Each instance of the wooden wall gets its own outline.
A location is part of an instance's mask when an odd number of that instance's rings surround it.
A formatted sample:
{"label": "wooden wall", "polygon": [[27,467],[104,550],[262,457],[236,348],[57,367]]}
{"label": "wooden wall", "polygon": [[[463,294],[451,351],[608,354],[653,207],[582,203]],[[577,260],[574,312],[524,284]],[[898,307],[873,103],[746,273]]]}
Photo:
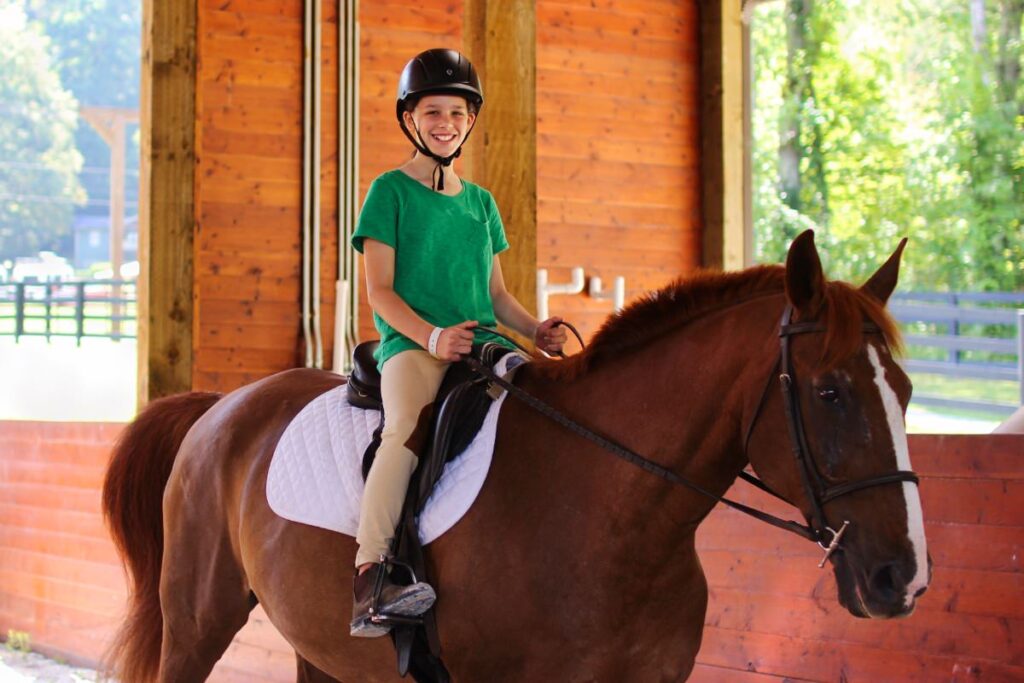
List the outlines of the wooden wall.
{"label": "wooden wall", "polygon": [[[571,266],[584,266],[587,275],[601,276],[610,288],[614,276],[625,275],[628,298],[661,286],[700,265],[701,252],[698,119],[697,2],[660,0],[544,1],[537,2],[537,267],[549,269],[552,281],[568,281]],[[463,39],[463,4],[454,2],[425,7],[420,3],[393,2],[359,6],[362,26],[361,103],[362,128],[361,185],[362,194],[376,175],[401,163],[412,150],[394,121],[393,112],[397,75],[412,53],[435,46],[461,46]],[[612,310],[611,303],[580,296],[551,298],[551,314],[566,315],[589,336]],[[365,296],[359,325],[361,338],[376,337]]]}
{"label": "wooden wall", "polygon": [[[911,618],[890,621],[854,619],[838,604],[832,571],[816,569],[821,555],[816,546],[785,532],[771,529],[736,512],[718,507],[698,531],[698,547],[711,591],[698,669],[691,680],[703,682],[718,681],[1024,681],[1024,446],[1024,435],[962,436],[911,435],[912,466],[919,473],[929,551],[934,563],[932,583]],[[733,491],[738,499],[784,515],[792,514],[769,497],[738,483]]]}
{"label": "wooden wall", "polygon": [[[28,633],[32,649],[75,664],[95,666],[103,654],[122,615],[126,592],[123,570],[100,514],[100,491],[112,444],[124,425],[88,423],[0,422],[0,638],[6,638],[9,630]],[[210,680],[216,683],[244,683],[294,680],[294,654],[258,607],[219,664]]]}
{"label": "wooden wall", "polygon": [[121,426],[110,424],[67,424],[32,422],[0,422],[0,632],[5,638],[9,629],[28,632],[33,646],[87,659],[103,650],[126,595],[120,565],[99,513],[99,491],[111,444]]}
{"label": "wooden wall", "polygon": [[[882,622],[854,619],[838,605],[832,572],[815,568],[821,553],[810,543],[719,507],[698,531],[698,544],[711,591],[703,644],[692,681],[911,681],[1024,680],[1024,463],[1024,436],[949,436],[915,435],[910,438],[913,466],[922,476],[922,497],[935,579],[911,618]],[[29,633],[34,648],[76,663],[95,664],[113,632],[125,594],[123,577],[99,513],[99,490],[109,448],[121,425],[0,422],[0,638],[11,629]],[[292,652],[258,608],[215,671],[214,681],[291,681],[294,677]],[[738,484],[736,496],[787,516],[790,511]]]}
{"label": "wooden wall", "polygon": [[[305,362],[300,317],[302,196],[300,183],[302,156],[302,1],[271,3],[264,0],[200,0],[198,21],[196,225],[195,264],[194,389],[228,391],[258,378]],[[411,149],[394,120],[394,99],[398,73],[413,53],[440,45],[460,45],[463,9],[459,2],[395,0],[359,3],[361,50],[361,197],[374,177],[404,161]],[[335,280],[337,264],[337,3],[324,0],[322,100],[321,247],[322,330],[328,362],[332,354]],[[376,337],[364,295],[361,337]]]}
{"label": "wooden wall", "polygon": [[[565,0],[537,4],[538,218],[537,261],[556,281],[567,280],[570,267],[580,265],[610,285],[615,276],[624,275],[630,297],[664,284],[699,265],[701,240],[698,164],[698,31],[696,1],[606,0],[596,3]],[[260,377],[304,362],[300,325],[302,1],[199,0],[196,129],[197,148],[193,386],[197,389],[229,390]],[[434,46],[462,46],[464,11],[462,2],[393,0],[360,3],[360,197],[378,174],[402,163],[412,150],[394,121],[394,97],[398,73],[412,54]],[[322,278],[325,355],[330,359],[336,258],[336,76],[337,24],[334,3],[324,0],[323,69]],[[550,310],[575,321],[590,334],[611,310],[610,302],[576,296],[552,298]],[[364,291],[360,314],[360,338],[376,337]]]}
{"label": "wooden wall", "polygon": [[[460,48],[463,40],[463,3],[458,0],[392,0],[377,2],[362,0],[359,5],[360,39],[360,191],[360,206],[371,183],[377,176],[404,163],[414,150],[399,128],[395,115],[395,107],[398,77],[407,62],[419,52],[436,47]],[[371,339],[379,337],[373,325],[372,312],[367,304],[360,259],[360,293],[361,297],[359,339]]]}
{"label": "wooden wall", "polygon": [[[198,19],[198,52],[196,120],[197,135],[194,346],[193,385],[198,390],[230,390],[262,376],[304,363],[300,323],[302,191],[302,0],[200,0]],[[324,0],[322,108],[321,241],[324,333],[329,352],[333,329],[337,210],[337,26],[336,3]]]}
{"label": "wooden wall", "polygon": [[[568,282],[570,267],[583,266],[587,276],[599,275],[609,289],[615,276],[626,277],[627,299],[663,285],[701,264],[698,92],[698,13],[696,0],[538,0],[537,7],[538,268],[548,268],[552,282]],[[551,297],[550,313],[568,318],[589,335],[612,310],[612,304],[582,295]]]}

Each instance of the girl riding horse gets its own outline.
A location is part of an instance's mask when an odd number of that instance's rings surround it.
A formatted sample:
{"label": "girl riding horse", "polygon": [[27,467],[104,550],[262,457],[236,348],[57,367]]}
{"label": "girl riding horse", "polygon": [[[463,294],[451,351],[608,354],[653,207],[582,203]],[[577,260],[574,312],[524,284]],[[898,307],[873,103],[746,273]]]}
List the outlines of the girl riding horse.
{"label": "girl riding horse", "polygon": [[419,615],[434,603],[434,590],[423,582],[401,587],[388,580],[387,557],[425,433],[423,425],[449,364],[469,352],[473,342],[506,341],[475,328],[480,324],[493,327],[497,320],[534,341],[538,349],[559,352],[566,338],[558,317],[539,322],[506,290],[498,254],[509,247],[496,203],[488,191],[457,176],[454,165],[484,103],[479,79],[471,63],[456,50],[432,49],[418,55],[406,65],[399,82],[396,112],[400,127],[417,150],[405,164],[378,177],[369,189],[351,245],[364,255],[368,297],[381,340],[375,355],[381,374],[381,390],[386,418],[380,446],[366,480],[360,515],[351,635],[369,638],[384,635],[391,628],[372,622],[370,612],[375,584],[383,579],[378,611],[398,615]]}

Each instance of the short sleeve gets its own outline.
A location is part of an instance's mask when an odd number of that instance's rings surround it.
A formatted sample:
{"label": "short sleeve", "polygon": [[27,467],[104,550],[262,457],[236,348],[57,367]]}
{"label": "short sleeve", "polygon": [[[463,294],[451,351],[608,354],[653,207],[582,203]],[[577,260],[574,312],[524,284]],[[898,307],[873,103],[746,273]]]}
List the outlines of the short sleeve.
{"label": "short sleeve", "polygon": [[358,218],[356,230],[351,239],[351,244],[359,253],[363,253],[364,239],[368,238],[376,240],[397,249],[398,201],[394,189],[385,181],[381,178],[377,178],[371,185]]}
{"label": "short sleeve", "polygon": [[488,223],[493,254],[498,254],[508,249],[510,245],[507,240],[499,210],[493,197],[488,191],[486,195]]}

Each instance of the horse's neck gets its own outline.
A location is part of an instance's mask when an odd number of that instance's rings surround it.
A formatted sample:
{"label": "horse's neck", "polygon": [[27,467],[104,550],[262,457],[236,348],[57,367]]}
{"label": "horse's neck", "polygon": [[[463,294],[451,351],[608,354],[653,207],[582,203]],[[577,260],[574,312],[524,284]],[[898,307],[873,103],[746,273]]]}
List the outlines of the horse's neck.
{"label": "horse's neck", "polygon": [[[725,491],[745,464],[742,441],[744,426],[774,361],[773,328],[778,316],[773,300],[762,299],[712,313],[692,322],[678,332],[663,337],[592,370],[566,384],[539,383],[531,388],[588,426],[682,476],[719,494]],[[698,521],[714,505],[711,500],[680,492],[644,470],[624,463],[595,445],[574,458],[580,490],[605,499],[593,501],[596,508],[644,518],[653,513],[674,515],[681,523]],[[552,442],[563,442],[556,434],[564,428],[550,424]]]}

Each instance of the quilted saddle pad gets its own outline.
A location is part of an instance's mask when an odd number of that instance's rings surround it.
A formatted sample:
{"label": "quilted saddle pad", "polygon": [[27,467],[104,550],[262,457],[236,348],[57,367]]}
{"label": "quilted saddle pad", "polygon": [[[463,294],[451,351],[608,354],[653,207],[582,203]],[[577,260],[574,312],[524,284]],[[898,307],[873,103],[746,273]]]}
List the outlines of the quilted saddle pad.
{"label": "quilted saddle pad", "polygon": [[[356,408],[348,405],[345,388],[342,384],[311,401],[289,424],[277,445],[269,470],[266,489],[270,509],[283,518],[352,536],[356,535],[364,483],[361,472],[362,458],[379,420],[379,411]],[[419,528],[421,541],[425,546],[452,527],[468,510],[482,487],[490,466],[500,408],[508,394],[504,394],[493,402],[478,434],[463,453],[447,464],[421,515]]]}

